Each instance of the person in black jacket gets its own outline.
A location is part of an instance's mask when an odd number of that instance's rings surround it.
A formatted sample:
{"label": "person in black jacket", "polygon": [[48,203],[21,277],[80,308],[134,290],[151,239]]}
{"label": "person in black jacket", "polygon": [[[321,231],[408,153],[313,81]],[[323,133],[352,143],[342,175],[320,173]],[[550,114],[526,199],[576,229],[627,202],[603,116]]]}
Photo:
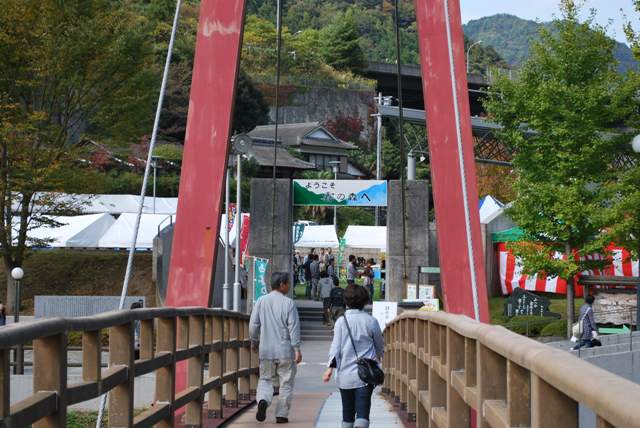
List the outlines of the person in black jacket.
{"label": "person in black jacket", "polygon": [[344,290],[340,286],[339,281],[334,277],[334,287],[331,291],[329,299],[330,303],[329,304],[332,320],[334,323],[339,317],[343,315],[345,310],[344,295]]}

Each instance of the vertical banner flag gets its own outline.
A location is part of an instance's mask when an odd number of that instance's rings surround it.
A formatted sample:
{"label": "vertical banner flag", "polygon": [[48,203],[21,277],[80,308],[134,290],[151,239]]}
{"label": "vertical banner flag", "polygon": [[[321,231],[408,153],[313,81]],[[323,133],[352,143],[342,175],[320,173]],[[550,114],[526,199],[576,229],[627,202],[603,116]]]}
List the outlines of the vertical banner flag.
{"label": "vertical banner flag", "polygon": [[236,205],[235,203],[230,203],[229,206],[228,213],[227,211],[228,229],[229,231],[233,230],[234,227],[237,210]]}
{"label": "vertical banner flag", "polygon": [[247,255],[250,227],[250,214],[242,214],[241,232],[240,249],[240,263],[243,268],[245,267],[245,259]]}
{"label": "vertical banner flag", "polygon": [[339,273],[342,266],[343,266],[344,256],[344,251],[346,247],[346,239],[344,238],[340,238],[339,241],[339,245],[337,263],[338,271]]}
{"label": "vertical banner flag", "polygon": [[261,297],[268,294],[267,278],[267,273],[268,269],[269,259],[257,258],[256,256],[254,259],[253,273],[254,271],[254,296],[253,301],[254,303]]}

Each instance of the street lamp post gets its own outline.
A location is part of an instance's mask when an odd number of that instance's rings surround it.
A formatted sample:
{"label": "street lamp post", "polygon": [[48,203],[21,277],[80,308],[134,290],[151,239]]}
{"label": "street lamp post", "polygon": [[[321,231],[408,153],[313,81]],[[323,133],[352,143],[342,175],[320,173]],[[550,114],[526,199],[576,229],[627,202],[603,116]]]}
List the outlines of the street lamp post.
{"label": "street lamp post", "polygon": [[240,312],[241,294],[240,273],[241,231],[242,216],[241,197],[241,163],[243,155],[248,153],[252,145],[252,141],[250,137],[241,133],[233,138],[233,147],[236,154],[236,216],[234,225],[235,227],[235,279],[233,287],[233,311]]}
{"label": "street lamp post", "polygon": [[[329,164],[331,164],[333,173],[334,173],[334,181],[337,181],[338,176],[337,178],[340,162],[341,161],[330,161]],[[333,222],[334,228],[337,227],[337,206],[334,205],[333,216]]]}
{"label": "street lamp post", "polygon": [[157,165],[158,157],[156,156],[152,156],[152,163],[151,165],[153,169],[153,203],[152,201],[153,207],[153,214],[157,213],[156,212],[156,191],[157,169]]}
{"label": "street lamp post", "polygon": [[[11,272],[12,279],[14,280],[15,286],[15,297],[14,318],[14,322],[16,325],[19,321],[19,315],[21,295],[21,281],[24,277],[24,273],[23,269],[19,267],[14,267]],[[20,375],[24,374],[24,353],[22,343],[16,346],[14,373]]]}
{"label": "street lamp post", "polygon": [[473,47],[482,43],[482,40],[478,40],[478,41],[471,44],[467,50],[467,56],[466,54],[467,60],[467,75],[470,71],[470,52]]}
{"label": "street lamp post", "polygon": [[236,158],[236,170],[237,174],[236,181],[236,213],[234,227],[235,225],[235,277],[233,293],[233,310],[237,312],[240,310],[240,289],[241,285],[239,281],[240,257],[240,239],[242,218],[241,203],[241,166],[242,154],[238,151]]}
{"label": "street lamp post", "polygon": [[223,309],[229,309],[229,249],[230,245],[229,238],[229,221],[230,189],[230,168],[227,168],[226,172],[225,187],[225,202],[226,218],[227,220],[224,225],[224,238],[225,244],[224,251],[224,274],[223,297],[222,305]]}

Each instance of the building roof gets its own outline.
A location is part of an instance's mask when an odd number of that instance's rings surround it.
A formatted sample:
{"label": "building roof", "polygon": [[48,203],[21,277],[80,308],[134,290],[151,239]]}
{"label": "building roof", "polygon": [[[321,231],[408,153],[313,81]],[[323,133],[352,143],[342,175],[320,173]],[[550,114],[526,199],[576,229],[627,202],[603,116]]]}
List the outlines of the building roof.
{"label": "building roof", "polygon": [[[315,165],[292,156],[285,148],[279,147],[276,148],[277,156],[277,168],[287,168],[303,170],[310,170],[315,169]],[[254,159],[259,166],[273,166],[274,158],[274,151],[272,146],[254,144],[250,149],[248,154],[250,158]]]}
{"label": "building roof", "polygon": [[[321,147],[345,149],[348,150],[357,148],[352,144],[343,141],[333,135],[323,126],[318,122],[304,122],[306,123],[278,124],[278,139],[284,146],[293,146],[301,148],[305,146],[312,147]],[[254,139],[265,141],[273,141],[275,133],[275,125],[258,126],[247,134]]]}

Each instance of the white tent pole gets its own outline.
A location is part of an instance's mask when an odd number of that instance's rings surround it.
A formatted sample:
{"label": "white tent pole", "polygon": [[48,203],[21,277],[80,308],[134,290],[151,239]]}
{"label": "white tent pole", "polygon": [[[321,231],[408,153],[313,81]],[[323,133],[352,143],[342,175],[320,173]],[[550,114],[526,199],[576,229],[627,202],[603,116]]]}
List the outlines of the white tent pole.
{"label": "white tent pole", "polygon": [[[120,300],[119,305],[120,310],[124,308],[125,299],[127,294],[132,271],[133,261],[144,203],[149,174],[158,131],[160,118],[168,77],[173,49],[178,23],[181,4],[181,0],[177,0],[170,38],[166,58],[154,122],[152,133],[145,169],[134,230],[132,238]],[[100,428],[102,424],[102,418],[106,402],[106,395],[102,395],[100,403],[99,413],[96,423],[96,428]]]}

